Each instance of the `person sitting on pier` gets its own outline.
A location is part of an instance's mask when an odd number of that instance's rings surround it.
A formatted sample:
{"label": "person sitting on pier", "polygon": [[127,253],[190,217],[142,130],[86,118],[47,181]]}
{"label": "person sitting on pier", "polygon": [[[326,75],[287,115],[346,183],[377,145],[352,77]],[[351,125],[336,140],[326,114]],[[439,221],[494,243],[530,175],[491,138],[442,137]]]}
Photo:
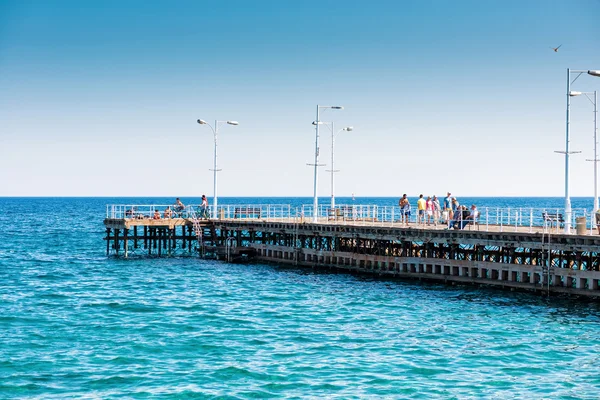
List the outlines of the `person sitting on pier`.
{"label": "person sitting on pier", "polygon": [[161,219],[161,216],[159,211],[157,210],[154,211],[153,219],[158,220],[156,219]]}
{"label": "person sitting on pier", "polygon": [[454,197],[452,197],[451,204],[451,208],[453,213],[457,211],[463,210],[462,209],[462,207],[460,205],[459,201]]}
{"label": "person sitting on pier", "polygon": [[172,209],[171,211],[170,207],[167,207],[164,212],[164,214],[163,214],[165,219],[173,217],[172,216]]}
{"label": "person sitting on pier", "polygon": [[449,229],[461,229],[461,225],[464,220],[464,216],[465,218],[468,214],[468,210],[465,215],[462,211],[462,206],[458,206],[456,210],[455,210],[453,214],[453,218],[450,222],[448,228]]}
{"label": "person sitting on pier", "polygon": [[174,206],[174,211],[179,212],[183,211],[185,209],[185,205],[181,202],[180,198],[176,198],[176,202]]}
{"label": "person sitting on pier", "polygon": [[126,218],[134,218],[135,216],[135,207],[131,207],[130,209],[126,210],[125,215]]}
{"label": "person sitting on pier", "polygon": [[461,222],[460,229],[462,229],[470,223],[476,221],[477,218],[479,213],[475,204],[472,204],[470,212],[468,212],[468,215],[464,215],[466,211],[467,213],[466,207],[463,206],[463,221]]}

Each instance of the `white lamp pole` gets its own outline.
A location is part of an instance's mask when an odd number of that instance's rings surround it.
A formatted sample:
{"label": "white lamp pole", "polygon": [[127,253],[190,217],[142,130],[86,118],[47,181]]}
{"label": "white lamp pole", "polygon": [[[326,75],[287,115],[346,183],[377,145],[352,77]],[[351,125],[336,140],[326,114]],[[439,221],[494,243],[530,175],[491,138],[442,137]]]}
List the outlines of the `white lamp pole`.
{"label": "white lamp pole", "polygon": [[314,188],[313,211],[313,221],[314,223],[318,222],[318,197],[317,193],[318,179],[318,169],[319,165],[318,161],[319,157],[319,143],[318,145],[319,137],[320,113],[320,109],[334,109],[341,110],[344,108],[341,106],[321,106],[317,105],[317,116],[315,126],[316,133],[315,142],[315,151],[314,174]]}
{"label": "white lamp pole", "polygon": [[[570,98],[577,92],[571,92],[570,87],[584,72],[592,76],[600,76],[600,71],[596,70],[573,70],[567,69],[567,92],[566,129],[566,143],[564,152],[560,151],[559,153],[565,153],[565,216],[564,233],[570,233],[572,213],[569,182],[569,155],[575,153],[581,153],[579,152],[569,152],[570,138]],[[570,77],[572,73],[578,74],[572,82]]]}
{"label": "white lamp pole", "polygon": [[598,159],[597,146],[598,142],[597,137],[597,91],[594,91],[594,201],[593,205],[594,209],[593,211],[595,212],[599,209],[598,196],[598,182],[597,178],[598,168]]}
{"label": "white lamp pole", "polygon": [[220,123],[226,123],[230,125],[239,125],[238,121],[223,121],[215,120],[214,128],[204,120],[198,118],[197,122],[202,125],[208,125],[213,132],[214,138],[214,165],[212,171],[214,172],[213,181],[213,219],[217,219],[217,207],[218,203],[217,184],[217,172],[220,171],[217,167],[218,154],[217,150],[218,146],[217,144],[218,136],[218,127]]}
{"label": "white lamp pole", "polygon": [[343,131],[352,131],[354,127],[347,127],[343,128],[336,132],[334,127],[334,123],[332,121],[331,126],[331,170],[328,172],[331,172],[331,209],[333,210],[335,207],[335,199],[334,188],[335,190],[334,181],[334,176],[335,172],[339,172],[339,170],[335,170],[334,160],[334,156],[335,136]]}
{"label": "white lamp pole", "polygon": [[[597,91],[591,92],[579,92],[571,91],[570,94],[571,97],[585,95],[592,104],[593,104],[594,108],[594,158],[585,160],[594,162],[594,192],[593,211],[594,213],[599,209],[598,200],[598,186],[597,175],[598,171],[597,168],[598,164],[597,143],[598,145],[597,138]],[[593,101],[589,96],[593,94]]]}

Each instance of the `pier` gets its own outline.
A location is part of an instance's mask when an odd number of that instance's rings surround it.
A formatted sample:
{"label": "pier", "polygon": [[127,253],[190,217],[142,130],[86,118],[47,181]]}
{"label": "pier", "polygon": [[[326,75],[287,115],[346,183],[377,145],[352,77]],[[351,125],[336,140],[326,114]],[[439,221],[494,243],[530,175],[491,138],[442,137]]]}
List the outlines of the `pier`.
{"label": "pier", "polygon": [[258,261],[314,268],[323,268],[395,278],[437,281],[448,283],[487,285],[503,288],[594,297],[600,297],[600,238],[591,225],[580,226],[576,234],[565,234],[557,218],[546,218],[550,214],[558,215],[556,210],[482,210],[479,220],[460,230],[450,230],[446,224],[431,225],[411,223],[407,226],[398,221],[399,211],[393,207],[361,206],[341,206],[333,210],[319,209],[317,222],[313,222],[311,207],[296,208],[286,205],[255,205],[219,206],[216,219],[199,219],[197,211],[190,207],[171,218],[151,219],[149,215],[165,206],[132,206],[112,205],[107,207],[106,230],[106,255],[124,256],[191,256],[210,257],[230,261]]}

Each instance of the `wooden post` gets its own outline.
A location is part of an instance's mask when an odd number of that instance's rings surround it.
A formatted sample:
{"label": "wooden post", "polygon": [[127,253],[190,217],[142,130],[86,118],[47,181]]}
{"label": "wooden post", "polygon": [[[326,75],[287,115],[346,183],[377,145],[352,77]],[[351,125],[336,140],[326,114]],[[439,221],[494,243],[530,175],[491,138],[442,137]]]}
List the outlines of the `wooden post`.
{"label": "wooden post", "polygon": [[106,253],[107,257],[109,255],[110,243],[110,238],[111,228],[106,228],[106,243],[107,241]]}
{"label": "wooden post", "polygon": [[128,233],[129,229],[125,228],[124,231],[124,252],[125,258],[128,258]]}
{"label": "wooden post", "polygon": [[144,249],[147,249],[148,247],[148,228],[145,224],[144,226],[144,238],[143,236]]}
{"label": "wooden post", "polygon": [[119,237],[120,229],[115,229],[115,238],[114,242],[115,248],[115,255],[118,256],[119,248]]}
{"label": "wooden post", "polygon": [[[188,245],[188,252],[191,253],[192,249],[191,235],[192,231],[192,227],[190,226],[188,226],[188,233],[189,234],[185,235],[184,240],[185,242],[187,239]],[[185,231],[185,226],[184,228],[184,233]]]}
{"label": "wooden post", "polygon": [[134,239],[134,249],[137,249],[138,247],[138,240],[137,229],[137,225],[134,225],[133,229]]}
{"label": "wooden post", "polygon": [[168,235],[167,239],[168,243],[168,255],[171,256],[172,243],[173,237],[173,230],[168,228],[167,229]]}
{"label": "wooden post", "polygon": [[157,240],[154,241],[158,243],[158,255],[160,258],[162,249],[161,243],[161,239],[162,229],[158,228],[156,230],[157,236]]}

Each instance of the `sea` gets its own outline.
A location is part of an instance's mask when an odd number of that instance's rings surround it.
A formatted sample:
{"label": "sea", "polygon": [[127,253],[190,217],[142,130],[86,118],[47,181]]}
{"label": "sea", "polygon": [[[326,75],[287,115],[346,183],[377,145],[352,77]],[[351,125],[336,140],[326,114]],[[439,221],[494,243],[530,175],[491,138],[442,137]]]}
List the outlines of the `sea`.
{"label": "sea", "polygon": [[[402,399],[598,399],[600,391],[600,302],[503,290],[386,279],[268,264],[235,264],[189,257],[124,259],[105,256],[103,220],[107,204],[172,204],[175,198],[25,198],[1,197],[0,202],[0,399],[167,399],[328,398],[352,399],[375,398]],[[563,198],[463,198],[462,204],[476,203],[479,207],[563,207]],[[312,204],[312,198],[223,198],[218,204]],[[397,205],[398,198],[337,198],[338,204]],[[592,198],[573,198],[573,207],[592,209]],[[185,204],[199,204],[200,198],[181,198]]]}

